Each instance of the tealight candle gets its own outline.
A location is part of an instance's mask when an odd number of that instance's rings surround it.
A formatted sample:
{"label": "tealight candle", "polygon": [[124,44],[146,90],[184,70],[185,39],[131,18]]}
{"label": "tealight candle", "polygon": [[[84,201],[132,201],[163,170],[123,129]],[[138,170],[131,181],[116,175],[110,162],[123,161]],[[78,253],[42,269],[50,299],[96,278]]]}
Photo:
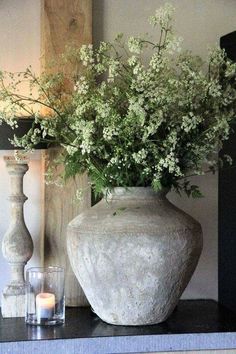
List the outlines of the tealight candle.
{"label": "tealight candle", "polygon": [[40,321],[40,319],[48,319],[52,318],[55,312],[55,295],[51,293],[39,293],[36,297],[36,310],[38,321]]}
{"label": "tealight candle", "polygon": [[65,307],[64,284],[64,269],[56,266],[51,266],[49,267],[34,267],[27,269],[26,274],[26,309],[25,322],[30,325],[38,325],[47,326],[64,324],[65,318]]}

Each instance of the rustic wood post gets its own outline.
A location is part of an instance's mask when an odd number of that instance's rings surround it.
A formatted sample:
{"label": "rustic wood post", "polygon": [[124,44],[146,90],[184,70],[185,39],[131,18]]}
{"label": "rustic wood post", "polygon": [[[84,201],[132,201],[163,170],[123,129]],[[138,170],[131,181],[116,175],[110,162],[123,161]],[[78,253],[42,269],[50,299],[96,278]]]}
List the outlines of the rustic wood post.
{"label": "rustic wood post", "polygon": [[[66,249],[66,228],[68,223],[80,212],[91,205],[91,198],[86,175],[82,175],[73,180],[71,180],[62,188],[51,185],[45,187],[45,234],[44,263],[46,266],[51,265],[59,265],[65,267],[65,278],[66,306],[87,306],[88,302],[71,268]],[[66,46],[72,45],[79,47],[83,44],[87,44],[92,42],[92,0],[42,0],[41,29],[42,36],[41,41],[41,66],[42,70],[52,72],[52,68],[48,68],[50,62],[64,52]],[[75,202],[75,196],[77,188],[88,188],[84,196],[83,202],[79,204]],[[57,154],[57,149],[49,149],[46,158],[50,160]],[[53,70],[58,70],[55,66]],[[66,68],[69,72],[70,67]]]}

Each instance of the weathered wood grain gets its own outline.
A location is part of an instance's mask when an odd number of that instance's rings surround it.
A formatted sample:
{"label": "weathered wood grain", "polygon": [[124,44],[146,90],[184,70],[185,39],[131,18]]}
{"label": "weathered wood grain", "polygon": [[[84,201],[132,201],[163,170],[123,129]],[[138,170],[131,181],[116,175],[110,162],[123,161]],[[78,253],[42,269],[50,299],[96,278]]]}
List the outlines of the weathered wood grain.
{"label": "weathered wood grain", "polygon": [[[66,281],[65,285],[66,295],[66,305],[71,306],[86,306],[88,303],[71,269],[66,249],[66,228],[68,223],[83,209],[89,207],[91,198],[89,189],[86,191],[82,204],[75,203],[75,193],[78,188],[86,188],[88,184],[87,175],[79,176],[74,180],[70,180],[62,189],[52,185],[46,186],[45,191],[45,233],[44,264],[47,266],[52,264],[64,266],[66,270]],[[74,46],[79,47],[83,44],[92,43],[92,0],[42,0],[41,5],[41,71],[51,72],[59,70],[56,64],[51,66],[52,61],[65,51],[66,46]],[[50,148],[47,153],[47,159],[52,159],[57,152]],[[73,68],[68,64],[67,69],[69,73]]]}
{"label": "weathered wood grain", "polygon": [[[42,0],[41,15],[41,31],[42,35],[41,44],[41,66],[47,70],[52,60],[58,57],[62,53],[64,52],[67,46],[75,46],[79,47],[83,44],[87,44],[92,42],[92,0]],[[55,71],[58,68],[54,67]]]}
{"label": "weathered wood grain", "polygon": [[[65,284],[66,304],[69,306],[86,306],[88,303],[82,290],[71,268],[68,256],[67,257],[66,238],[66,229],[69,222],[84,209],[90,207],[90,189],[87,187],[88,183],[86,175],[80,175],[74,179],[70,179],[65,185],[61,187],[54,184],[46,185],[45,190],[45,236],[44,259],[45,266],[54,265],[59,265],[65,267]],[[46,155],[46,159],[50,161],[56,157],[60,149],[52,148],[47,150]],[[76,198],[76,189],[86,187],[87,189],[82,201],[80,203]]]}

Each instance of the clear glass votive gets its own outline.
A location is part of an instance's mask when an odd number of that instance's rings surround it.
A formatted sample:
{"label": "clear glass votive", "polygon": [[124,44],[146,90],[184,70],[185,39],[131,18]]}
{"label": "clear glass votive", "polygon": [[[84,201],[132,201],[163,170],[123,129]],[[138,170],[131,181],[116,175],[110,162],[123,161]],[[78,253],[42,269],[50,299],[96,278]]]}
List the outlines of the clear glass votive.
{"label": "clear glass votive", "polygon": [[54,325],[63,324],[65,320],[65,307],[64,284],[64,269],[56,266],[51,266],[46,268],[38,267],[29,268],[26,272],[26,313],[25,320],[27,324],[36,325]]}

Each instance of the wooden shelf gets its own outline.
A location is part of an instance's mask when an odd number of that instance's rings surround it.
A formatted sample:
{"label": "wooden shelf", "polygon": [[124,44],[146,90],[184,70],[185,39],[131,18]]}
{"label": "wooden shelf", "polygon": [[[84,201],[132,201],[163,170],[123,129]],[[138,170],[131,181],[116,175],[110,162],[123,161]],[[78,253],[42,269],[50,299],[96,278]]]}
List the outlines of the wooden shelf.
{"label": "wooden shelf", "polygon": [[142,353],[164,351],[222,349],[236,349],[236,315],[223,307],[213,300],[182,300],[170,318],[164,323],[157,325],[141,327],[131,327],[115,326],[109,325],[100,320],[89,308],[66,308],[66,321],[63,326],[53,327],[41,327],[25,325],[24,318],[0,319],[0,354],[4,353],[25,354],[25,353],[50,354],[54,353],[61,354],[75,354]]}

